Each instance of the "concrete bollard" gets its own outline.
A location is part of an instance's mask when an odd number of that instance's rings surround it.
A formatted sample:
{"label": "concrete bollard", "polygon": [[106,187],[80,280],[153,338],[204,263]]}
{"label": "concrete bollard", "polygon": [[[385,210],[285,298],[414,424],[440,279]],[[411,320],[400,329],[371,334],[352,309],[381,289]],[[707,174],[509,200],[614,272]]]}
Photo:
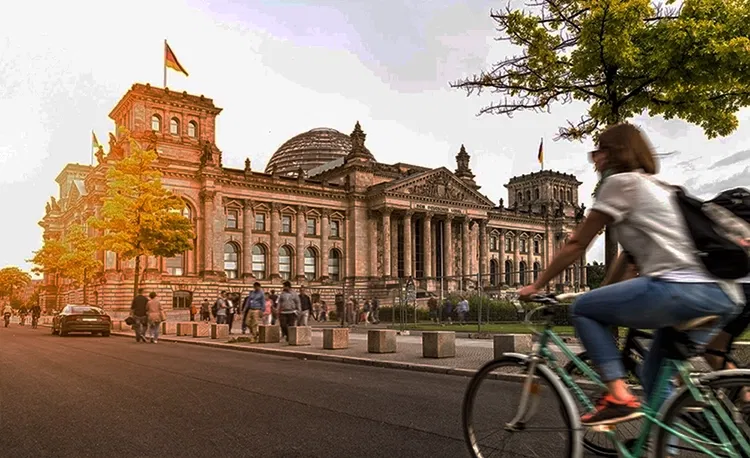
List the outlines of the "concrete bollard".
{"label": "concrete bollard", "polygon": [[209,323],[201,322],[192,322],[192,337],[210,337],[211,333],[211,327]]}
{"label": "concrete bollard", "polygon": [[128,332],[133,330],[132,326],[127,324],[124,320],[119,323],[119,330],[121,331]]}
{"label": "concrete bollard", "polygon": [[450,358],[456,356],[455,337],[455,332],[451,331],[426,331],[422,333],[423,357],[428,358]]}
{"label": "concrete bollard", "polygon": [[312,334],[311,327],[307,326],[301,327],[288,327],[288,341],[289,345],[296,346],[304,346],[311,345],[312,341]]}
{"label": "concrete bollard", "polygon": [[225,338],[229,336],[229,329],[228,324],[221,324],[211,323],[211,332],[210,336],[212,340],[213,339]]}
{"label": "concrete bollard", "polygon": [[344,349],[348,348],[349,338],[349,328],[325,328],[323,331],[323,348],[332,350],[337,349]]}
{"label": "concrete bollard", "polygon": [[377,330],[368,330],[368,353],[392,353],[396,352],[397,342],[397,330],[392,330],[379,329]]}
{"label": "concrete bollard", "polygon": [[500,334],[494,336],[493,339],[494,357],[498,358],[505,353],[527,353],[531,352],[533,346],[531,334]]}
{"label": "concrete bollard", "polygon": [[259,325],[259,343],[279,343],[281,338],[281,333],[280,326],[276,325]]}
{"label": "concrete bollard", "polygon": [[176,335],[179,336],[192,336],[192,331],[193,333],[192,326],[193,322],[179,322],[178,324],[177,322]]}

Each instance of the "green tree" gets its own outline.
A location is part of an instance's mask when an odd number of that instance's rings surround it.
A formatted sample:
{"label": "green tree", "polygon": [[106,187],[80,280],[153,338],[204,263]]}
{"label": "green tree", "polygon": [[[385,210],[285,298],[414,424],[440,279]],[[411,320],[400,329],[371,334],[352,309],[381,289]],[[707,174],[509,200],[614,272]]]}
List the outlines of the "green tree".
{"label": "green tree", "polygon": [[143,150],[126,129],[120,129],[121,137],[128,141],[130,146],[129,154],[112,165],[108,172],[106,193],[99,218],[93,217],[89,221],[92,227],[102,230],[104,234],[99,238],[102,249],[117,253],[124,259],[135,259],[134,294],[139,289],[141,269],[140,262],[142,256],[159,256],[170,257],[191,249],[191,242],[193,235],[190,221],[179,213],[185,206],[183,199],[163,187],[161,180],[162,175],[156,166],[157,153],[152,150]]}
{"label": "green tree", "polygon": [[14,298],[14,292],[28,285],[31,281],[30,275],[19,268],[14,266],[11,266],[0,269],[0,295],[9,297],[10,301],[13,302]]}
{"label": "green tree", "polygon": [[605,265],[594,261],[593,263],[589,263],[586,268],[587,270],[587,282],[588,286],[592,289],[598,288],[604,280],[606,272]]}
{"label": "green tree", "polygon": [[[750,60],[750,22],[746,21],[750,8],[747,2],[720,0],[687,0],[668,7],[645,0],[537,0],[525,9],[508,8],[503,12],[490,12],[502,39],[515,46],[520,52],[493,65],[490,69],[451,84],[470,93],[490,91],[504,97],[481,109],[480,114],[512,114],[521,111],[547,111],[555,104],[579,103],[584,113],[579,120],[560,127],[558,138],[576,140],[598,135],[607,126],[626,121],[645,112],[652,116],[663,115],[666,119],[679,118],[702,127],[708,138],[727,135],[738,127],[737,110],[750,104],[750,73],[746,70]],[[607,236],[605,262],[610,265],[617,251],[616,242]]]}
{"label": "green tree", "polygon": [[95,240],[88,236],[84,227],[80,225],[75,225],[68,228],[64,238],[65,252],[60,259],[61,266],[65,277],[74,281],[83,288],[83,292],[84,304],[87,304],[87,284],[93,276],[102,266],[101,262],[96,258],[97,244]]}

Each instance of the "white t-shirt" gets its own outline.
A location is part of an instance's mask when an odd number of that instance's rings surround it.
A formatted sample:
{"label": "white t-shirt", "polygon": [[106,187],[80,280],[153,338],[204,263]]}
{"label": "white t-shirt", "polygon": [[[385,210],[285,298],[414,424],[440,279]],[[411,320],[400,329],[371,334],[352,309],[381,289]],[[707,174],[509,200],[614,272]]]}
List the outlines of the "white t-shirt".
{"label": "white t-shirt", "polygon": [[612,226],[616,239],[635,259],[641,275],[661,278],[667,281],[693,283],[719,283],[735,302],[744,302],[744,298],[738,295],[739,288],[731,282],[720,281],[706,271],[699,259],[697,250],[687,228],[686,223],[676,201],[674,190],[665,184],[642,172],[629,172],[612,175],[603,182],[592,208],[608,215],[614,219]]}

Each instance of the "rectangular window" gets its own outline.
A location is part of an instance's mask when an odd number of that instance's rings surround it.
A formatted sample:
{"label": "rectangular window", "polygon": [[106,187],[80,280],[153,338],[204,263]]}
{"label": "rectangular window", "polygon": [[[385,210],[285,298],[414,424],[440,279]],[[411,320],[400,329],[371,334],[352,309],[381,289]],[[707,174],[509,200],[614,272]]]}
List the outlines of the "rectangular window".
{"label": "rectangular window", "polygon": [[339,226],[339,221],[331,221],[330,224],[330,237],[340,237]]}
{"label": "rectangular window", "polygon": [[536,255],[540,254],[540,243],[538,240],[534,240],[534,254],[536,254]]}
{"label": "rectangular window", "polygon": [[184,256],[181,254],[174,257],[166,258],[165,261],[165,267],[167,275],[172,275],[179,276],[184,275]]}
{"label": "rectangular window", "polygon": [[285,215],[283,215],[281,219],[281,232],[284,233],[291,233],[292,231],[292,220],[291,216]]}
{"label": "rectangular window", "polygon": [[226,224],[226,228],[231,229],[237,229],[238,227],[238,220],[239,212],[236,210],[228,210],[227,213]]}
{"label": "rectangular window", "polygon": [[314,218],[308,218],[307,221],[307,235],[316,235],[316,219]]}
{"label": "rectangular window", "polygon": [[258,231],[265,231],[266,221],[265,219],[266,215],[262,213],[257,213],[255,216],[255,230]]}

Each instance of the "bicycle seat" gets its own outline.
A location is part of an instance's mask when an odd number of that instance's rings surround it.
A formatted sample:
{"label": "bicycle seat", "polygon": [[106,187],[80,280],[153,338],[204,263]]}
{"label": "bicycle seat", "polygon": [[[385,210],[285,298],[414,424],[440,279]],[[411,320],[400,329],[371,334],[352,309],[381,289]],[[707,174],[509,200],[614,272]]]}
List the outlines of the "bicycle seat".
{"label": "bicycle seat", "polygon": [[665,328],[662,349],[665,358],[676,360],[686,360],[701,355],[705,350],[704,346],[695,344],[689,336],[688,331],[705,328],[712,328],[718,324],[720,317],[716,315],[709,315],[680,323],[672,327]]}

